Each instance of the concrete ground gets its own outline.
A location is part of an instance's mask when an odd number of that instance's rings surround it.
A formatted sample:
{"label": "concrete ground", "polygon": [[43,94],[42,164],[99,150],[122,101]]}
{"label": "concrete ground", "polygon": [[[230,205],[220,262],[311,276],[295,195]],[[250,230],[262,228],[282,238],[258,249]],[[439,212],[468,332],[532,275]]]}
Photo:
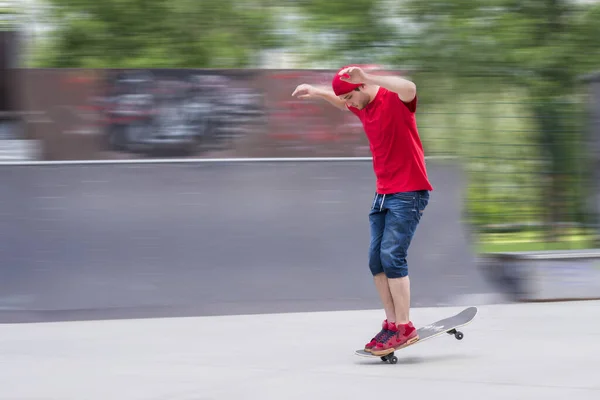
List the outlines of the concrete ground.
{"label": "concrete ground", "polygon": [[[573,302],[569,303],[483,305],[473,323],[463,328],[466,337],[460,342],[447,334],[398,352],[398,365],[354,356],[354,350],[359,348],[376,332],[382,318],[381,312],[370,310],[155,319],[90,321],[0,325],[0,399],[20,400],[61,399],[193,400],[224,399],[369,399],[378,396],[417,399],[573,399],[600,399],[600,382],[598,367],[600,360],[600,302]],[[412,311],[413,322],[420,326],[448,316],[462,308],[417,308]]]}

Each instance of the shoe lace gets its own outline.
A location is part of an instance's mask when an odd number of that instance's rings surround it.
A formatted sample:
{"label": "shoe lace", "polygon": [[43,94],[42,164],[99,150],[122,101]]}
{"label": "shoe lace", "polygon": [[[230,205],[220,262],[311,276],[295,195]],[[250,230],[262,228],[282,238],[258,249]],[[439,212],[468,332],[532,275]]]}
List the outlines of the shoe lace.
{"label": "shoe lace", "polygon": [[390,338],[396,334],[396,332],[390,330],[386,330],[380,333],[382,335],[376,340],[378,341],[376,342],[383,343],[387,342]]}
{"label": "shoe lace", "polygon": [[383,337],[389,331],[386,329],[382,329],[374,338],[375,341],[380,341]]}

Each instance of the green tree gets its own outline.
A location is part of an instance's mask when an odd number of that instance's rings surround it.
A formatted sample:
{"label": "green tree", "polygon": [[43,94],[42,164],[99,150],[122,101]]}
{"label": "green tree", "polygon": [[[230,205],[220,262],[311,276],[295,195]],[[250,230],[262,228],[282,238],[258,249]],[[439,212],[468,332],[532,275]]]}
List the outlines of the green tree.
{"label": "green tree", "polygon": [[346,62],[375,63],[386,55],[391,55],[396,44],[393,39],[396,37],[394,21],[390,18],[389,8],[391,4],[381,0],[305,0],[297,2],[293,10],[301,16],[298,23],[301,37],[305,35],[317,38],[310,43],[307,55],[322,62],[326,60],[336,65]]}
{"label": "green tree", "polygon": [[50,5],[49,21],[55,29],[49,41],[38,51],[36,66],[54,67],[131,68],[166,67],[174,68],[201,67],[243,67],[255,61],[261,49],[278,45],[278,37],[273,29],[274,24],[273,15],[270,11],[274,2],[267,0],[251,0],[247,1],[223,0],[216,1],[198,0],[46,0]]}
{"label": "green tree", "polygon": [[489,92],[518,89],[524,92],[528,101],[524,105],[534,117],[537,133],[534,139],[546,162],[540,169],[541,198],[540,206],[544,209],[549,223],[582,218],[580,197],[585,194],[581,173],[582,141],[582,111],[573,100],[579,90],[578,75],[600,67],[600,6],[557,0],[499,0],[482,2],[463,0],[450,1],[438,0],[427,1],[409,0],[404,10],[416,28],[402,35],[402,42],[408,44],[394,57],[397,62],[409,63],[428,77],[447,77],[453,81],[454,95],[458,96],[465,92]]}
{"label": "green tree", "polygon": [[17,27],[17,22],[22,16],[22,12],[18,8],[5,6],[6,7],[0,7],[0,31],[12,30]]}

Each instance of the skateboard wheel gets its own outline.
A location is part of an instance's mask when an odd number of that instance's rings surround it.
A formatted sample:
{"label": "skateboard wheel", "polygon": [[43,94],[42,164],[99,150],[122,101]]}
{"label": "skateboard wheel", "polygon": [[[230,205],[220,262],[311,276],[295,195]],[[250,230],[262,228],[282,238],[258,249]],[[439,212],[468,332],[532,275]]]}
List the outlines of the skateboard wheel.
{"label": "skateboard wheel", "polygon": [[381,356],[380,359],[385,362],[387,362],[388,358],[387,360],[387,356]]}
{"label": "skateboard wheel", "polygon": [[393,356],[389,358],[389,362],[392,364],[396,364],[398,360],[396,356]]}
{"label": "skateboard wheel", "polygon": [[458,340],[462,340],[464,336],[462,332],[456,332],[455,334],[455,338]]}

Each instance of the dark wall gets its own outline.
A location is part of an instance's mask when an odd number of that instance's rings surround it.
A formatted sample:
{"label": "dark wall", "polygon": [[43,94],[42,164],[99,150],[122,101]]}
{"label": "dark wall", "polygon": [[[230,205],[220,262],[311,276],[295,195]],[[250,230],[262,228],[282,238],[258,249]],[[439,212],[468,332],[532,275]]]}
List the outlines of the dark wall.
{"label": "dark wall", "polygon": [[[8,140],[22,139],[24,134],[24,130],[20,123],[21,119],[17,112],[20,111],[21,104],[19,104],[20,97],[19,84],[20,75],[16,73],[18,49],[18,37],[17,32],[12,31],[0,30],[0,140],[10,139]],[[2,142],[0,142],[0,162],[5,150]]]}
{"label": "dark wall", "polygon": [[[87,318],[92,316],[210,314],[324,310],[380,307],[367,265],[369,238],[368,212],[373,200],[374,179],[370,162],[300,162],[92,165],[0,166],[0,237],[0,310],[0,320],[20,319]],[[444,304],[461,295],[484,292],[487,288],[477,272],[460,219],[464,182],[460,171],[449,164],[430,161],[427,166],[435,189],[409,254],[414,306]]]}
{"label": "dark wall", "polygon": [[590,147],[592,150],[592,160],[593,158],[592,166],[594,173],[594,182],[596,190],[595,197],[595,207],[594,211],[600,215],[600,74],[591,84],[592,103],[591,108],[591,133],[592,137],[591,139],[592,143]]}
{"label": "dark wall", "polygon": [[6,42],[7,32],[0,31],[0,112],[4,112],[8,111],[8,83],[7,70],[8,70]]}
{"label": "dark wall", "polygon": [[[18,110],[17,101],[17,89],[16,82],[17,76],[14,69],[18,67],[18,53],[19,37],[17,32],[13,31],[0,30],[0,113],[14,112]],[[0,119],[2,119],[1,114]]]}

